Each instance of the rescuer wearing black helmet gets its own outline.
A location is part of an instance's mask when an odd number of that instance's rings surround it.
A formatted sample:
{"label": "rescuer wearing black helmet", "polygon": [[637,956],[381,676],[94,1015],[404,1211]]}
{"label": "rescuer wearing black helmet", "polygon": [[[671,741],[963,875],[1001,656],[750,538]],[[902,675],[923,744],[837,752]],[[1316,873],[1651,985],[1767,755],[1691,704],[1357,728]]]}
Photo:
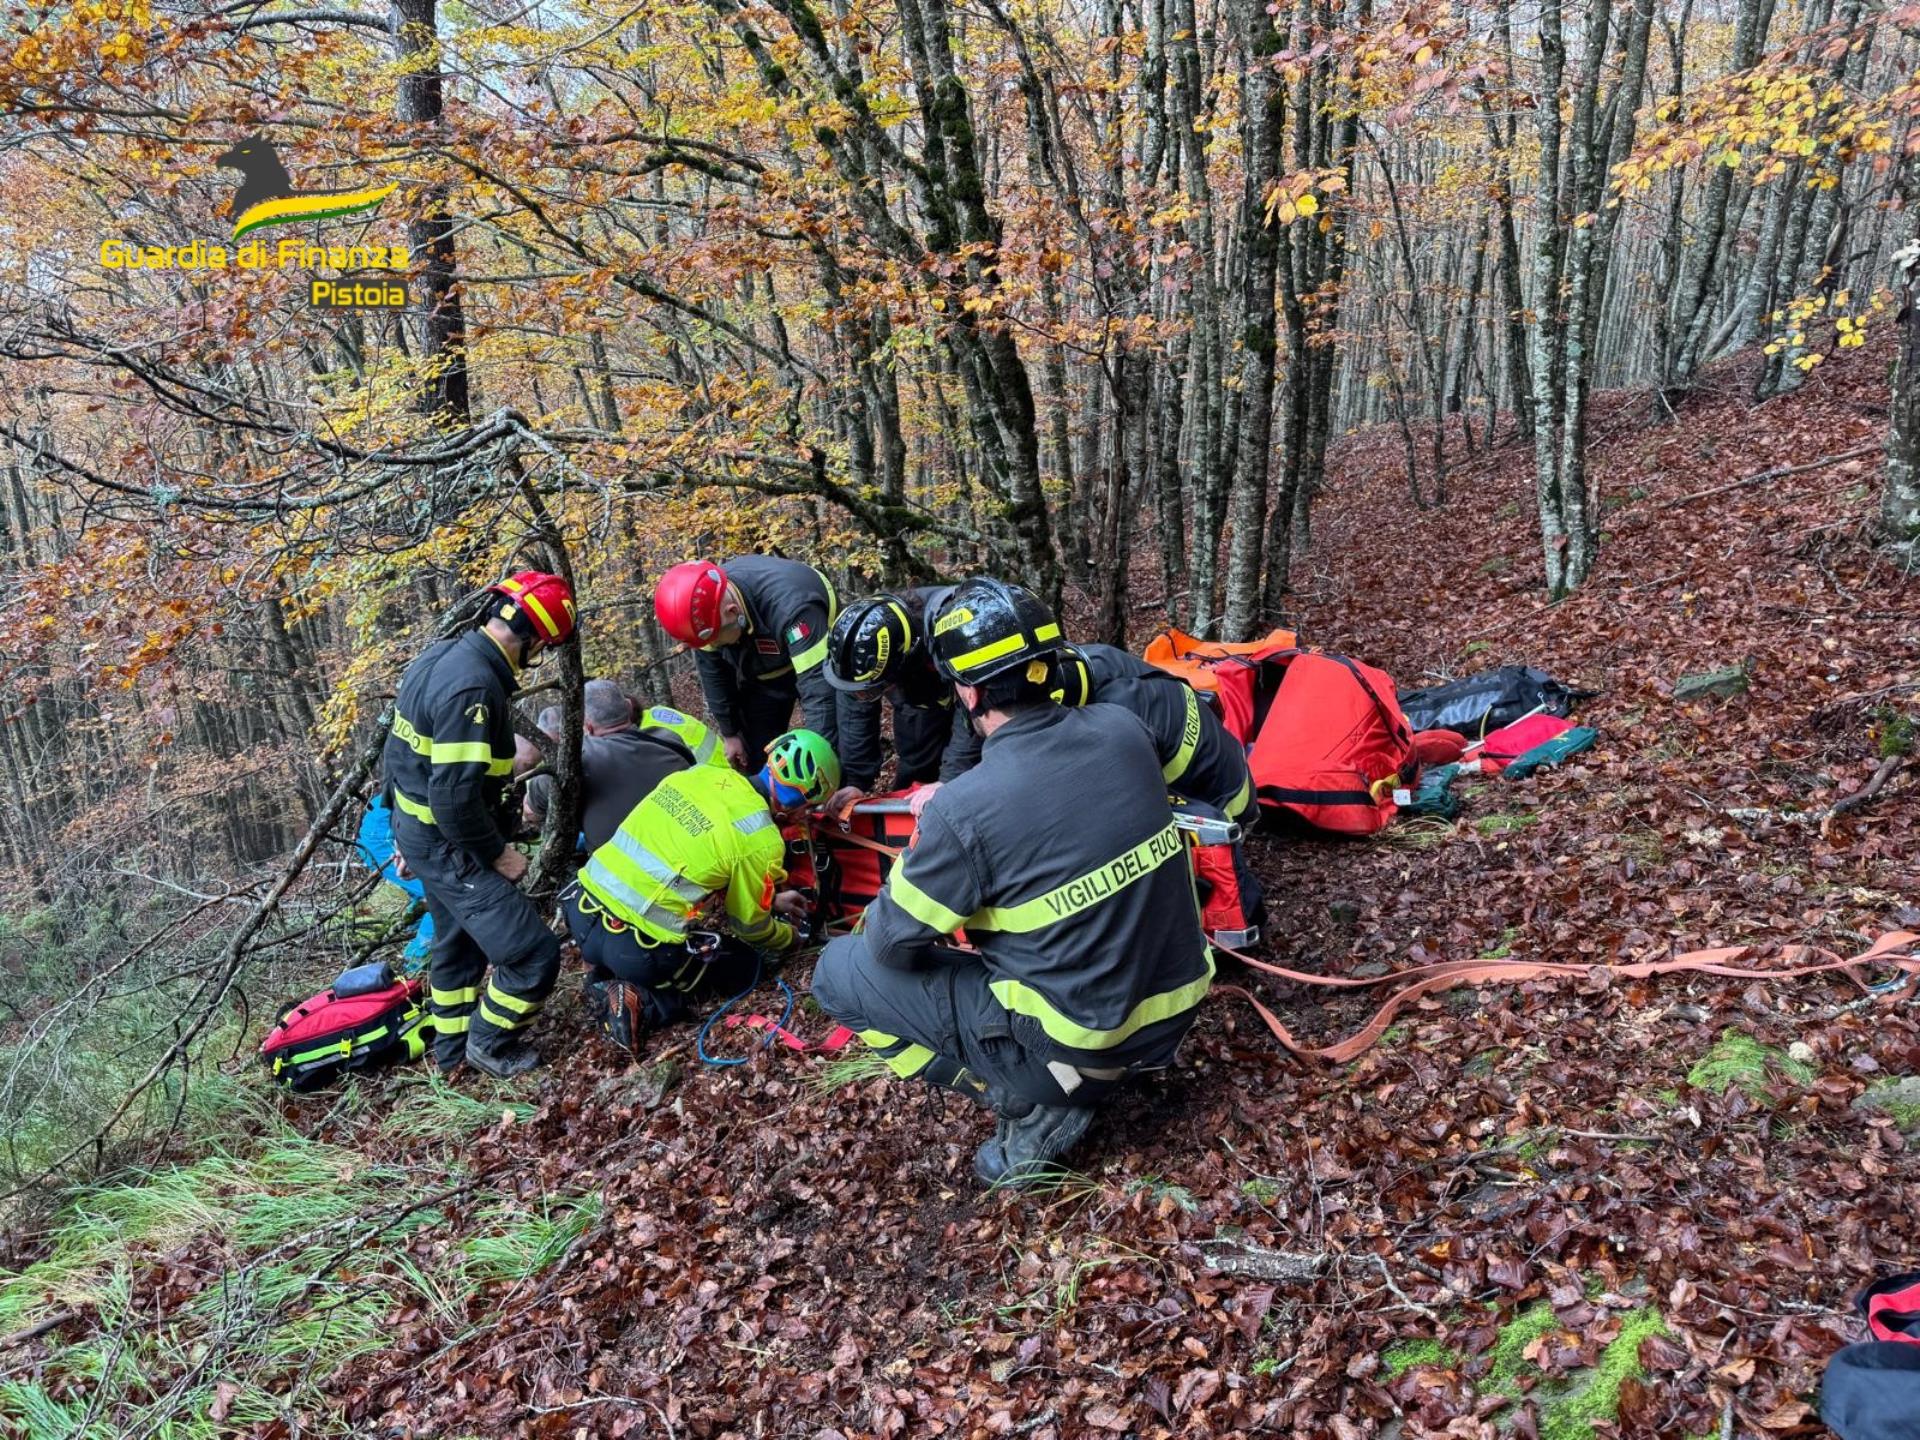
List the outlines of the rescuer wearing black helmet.
{"label": "rescuer wearing black helmet", "polygon": [[[821,1005],[882,1055],[895,1072],[967,1093],[998,1111],[997,1132],[974,1157],[975,1174],[989,1184],[1030,1184],[1083,1135],[1094,1107],[1132,1072],[1168,1064],[1211,983],[1214,965],[1201,931],[1183,840],[1174,824],[1155,743],[1138,717],[1117,706],[1063,707],[1054,699],[1062,631],[1048,606],[1022,587],[982,578],[956,587],[931,627],[930,653],[984,744],[980,765],[941,787],[921,813],[917,834],[855,934],[831,942],[816,968],[812,987]],[[1045,796],[1097,796],[1098,807],[1047,802]],[[951,934],[963,927],[974,952],[955,949]]]}
{"label": "rescuer wearing black helmet", "polygon": [[[955,587],[939,585],[878,594],[846,607],[831,629],[824,671],[828,684],[863,701],[890,701],[897,758],[896,783],[901,787],[952,778],[977,760],[978,739],[955,702],[951,683],[937,670],[927,643],[929,628]],[[844,764],[850,790],[865,791],[880,770],[879,706],[866,704],[855,711],[863,722],[843,735]],[[844,790],[835,803],[848,798]]]}

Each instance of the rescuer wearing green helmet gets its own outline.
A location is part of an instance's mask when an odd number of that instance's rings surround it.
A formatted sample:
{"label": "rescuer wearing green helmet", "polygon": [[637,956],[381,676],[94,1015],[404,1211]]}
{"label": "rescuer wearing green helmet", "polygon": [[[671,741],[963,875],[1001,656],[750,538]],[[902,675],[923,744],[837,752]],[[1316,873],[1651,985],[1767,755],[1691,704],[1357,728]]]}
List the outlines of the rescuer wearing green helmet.
{"label": "rescuer wearing green helmet", "polygon": [[839,764],[830,745],[812,730],[792,730],[771,741],[764,766],[751,778],[722,765],[696,764],[669,775],[637,804],[561,897],[563,913],[590,971],[589,997],[611,1037],[631,1051],[650,1029],[683,1017],[690,1001],[706,994],[735,992],[751,982],[760,952],[777,954],[791,949],[804,929],[808,906],[802,893],[786,887],[784,824],[829,798],[839,784]]}

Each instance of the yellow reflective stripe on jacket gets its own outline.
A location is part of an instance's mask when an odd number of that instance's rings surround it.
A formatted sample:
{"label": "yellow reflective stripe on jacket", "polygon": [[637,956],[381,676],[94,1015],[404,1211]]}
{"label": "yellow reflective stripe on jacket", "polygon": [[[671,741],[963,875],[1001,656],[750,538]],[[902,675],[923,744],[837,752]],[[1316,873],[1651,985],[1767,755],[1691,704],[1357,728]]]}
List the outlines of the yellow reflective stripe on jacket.
{"label": "yellow reflective stripe on jacket", "polygon": [[881,1059],[901,1078],[914,1078],[936,1058],[935,1052],[921,1045],[903,1042],[898,1036],[875,1030],[863,1030],[856,1033],[863,1043],[881,1054]]}
{"label": "yellow reflective stripe on jacket", "polygon": [[1162,831],[1091,872],[1030,900],[1006,907],[988,907],[963,922],[970,929],[1025,932],[1039,930],[1103,902],[1122,889],[1154,871],[1169,860],[1184,854],[1178,827],[1171,823]]}
{"label": "yellow reflective stripe on jacket", "polygon": [[[1015,633],[956,657],[948,664],[954,672],[964,672],[1013,652],[1028,643],[1024,634]],[[1034,641],[1043,643],[1049,640],[1058,640],[1061,634],[1060,627],[1057,623],[1040,626],[1034,633]]]}
{"label": "yellow reflective stripe on jacket", "polygon": [[917,1044],[908,1044],[897,1053],[883,1057],[889,1068],[900,1078],[911,1079],[924,1070],[936,1057],[933,1051]]}
{"label": "yellow reflective stripe on jacket", "polygon": [[673,736],[688,747],[696,765],[714,763],[731,769],[720,749],[718,739],[713,730],[701,722],[667,706],[651,706],[646,709],[640,722],[642,730],[662,731]]}
{"label": "yellow reflective stripe on jacket", "polygon": [[887,892],[894,903],[909,915],[931,928],[942,933],[949,933],[966,923],[966,918],[933,898],[906,877],[903,865],[896,865],[890,873],[887,884]]}
{"label": "yellow reflective stripe on jacket", "polygon": [[792,666],[796,673],[803,673],[823,662],[828,652],[829,635],[824,633],[815,644],[807,649],[792,656]]}
{"label": "yellow reflective stripe on jacket", "polygon": [[476,985],[446,990],[436,986],[430,987],[430,999],[435,1006],[454,1007],[474,1004],[480,997],[480,988]]}
{"label": "yellow reflective stripe on jacket", "polygon": [[831,628],[838,612],[837,597],[833,584],[824,572],[815,567],[810,567],[821,581],[826,596],[826,625],[815,644],[790,657],[796,674],[810,670],[824,661],[828,651]]}
{"label": "yellow reflective stripe on jacket", "polygon": [[450,742],[432,741],[429,753],[431,763],[438,765],[479,764],[491,766],[494,760],[491,745],[483,741]]}
{"label": "yellow reflective stripe on jacket", "polygon": [[1228,803],[1226,810],[1228,818],[1237,820],[1246,810],[1253,797],[1252,779],[1250,775],[1242,783],[1239,789]]}
{"label": "yellow reflective stripe on jacket", "polygon": [[438,1035],[449,1035],[467,1033],[471,1024],[470,1014],[451,1015],[437,1014],[433,1017],[433,1028]]}
{"label": "yellow reflective stripe on jacket", "polygon": [[425,756],[430,754],[431,742],[429,738],[422,736],[406,717],[396,712],[392,722],[391,733],[418,754]]}
{"label": "yellow reflective stripe on jacket", "polygon": [[1211,949],[1206,952],[1206,972],[1184,986],[1142,999],[1119,1025],[1108,1030],[1083,1026],[1055,1008],[1039,991],[1014,978],[990,981],[989,989],[1006,1009],[1037,1021],[1052,1041],[1072,1048],[1095,1051],[1113,1048],[1148,1026],[1183,1015],[1201,1002],[1209,990],[1215,971]]}
{"label": "yellow reflective stripe on jacket", "polygon": [[619,918],[643,931],[653,939],[678,940],[684,938],[686,912],[677,913],[648,899],[605,865],[595,853],[582,873],[583,887],[609,906]]}
{"label": "yellow reflective stripe on jacket", "polygon": [[1192,688],[1183,685],[1186,707],[1180,743],[1173,758],[1163,766],[1163,778],[1170,784],[1176,782],[1189,768],[1202,733],[1200,707],[1197,694]]}
{"label": "yellow reflective stripe on jacket", "polygon": [[707,887],[689,880],[677,872],[665,861],[643,846],[622,828],[616,831],[607,843],[611,845],[644,876],[671,891],[689,904],[698,904],[709,892]]}
{"label": "yellow reflective stripe on jacket", "polygon": [[431,825],[436,823],[432,810],[427,804],[414,800],[396,788],[393,793],[395,802],[399,809],[421,823]]}

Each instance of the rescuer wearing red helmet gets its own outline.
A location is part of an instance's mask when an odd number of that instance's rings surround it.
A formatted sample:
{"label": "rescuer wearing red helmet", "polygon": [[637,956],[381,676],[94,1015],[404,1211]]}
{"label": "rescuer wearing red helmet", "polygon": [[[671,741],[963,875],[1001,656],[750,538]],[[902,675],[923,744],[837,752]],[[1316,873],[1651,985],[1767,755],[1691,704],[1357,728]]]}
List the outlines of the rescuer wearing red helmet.
{"label": "rescuer wearing red helmet", "polygon": [[515,826],[505,809],[516,755],[511,703],[517,675],[546,648],[566,643],[575,631],[575,603],[570,585],[559,576],[527,570],[489,587],[493,599],[480,626],[432,645],[408,666],[400,683],[384,757],[396,848],[409,872],[421,881],[434,927],[429,979],[436,1062],[449,1071],[465,1059],[495,1078],[508,1078],[535,1067],[538,1057],[520,1035],[540,1012],[557,974],[560,943],[516,885],[528,863],[507,841]]}
{"label": "rescuer wearing red helmet", "polygon": [[[848,734],[878,729],[877,702],[838,692],[828,682],[823,665],[838,604],[832,584],[814,567],[779,557],[748,555],[718,563],[696,560],[673,566],[660,577],[655,594],[655,616],[666,633],[695,650],[706,707],[722,738],[728,760],[737,769],[753,773],[764,763],[767,743],[790,728],[795,701],[801,705],[807,728],[822,736],[838,755]],[[846,784],[866,788],[876,776],[849,772]]]}

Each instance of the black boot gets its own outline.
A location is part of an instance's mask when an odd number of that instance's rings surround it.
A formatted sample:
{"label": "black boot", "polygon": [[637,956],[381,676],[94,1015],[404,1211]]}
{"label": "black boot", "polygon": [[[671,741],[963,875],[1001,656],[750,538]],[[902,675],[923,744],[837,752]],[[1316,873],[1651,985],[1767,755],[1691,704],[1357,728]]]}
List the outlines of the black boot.
{"label": "black boot", "polygon": [[977,1177],[990,1186],[1021,1187],[1045,1180],[1057,1167],[1057,1162],[1080,1140],[1091,1123],[1091,1108],[1043,1105],[1034,1107],[1020,1119],[1003,1119],[994,1138],[982,1145],[975,1158],[974,1166]]}
{"label": "black boot", "polygon": [[466,1033],[436,1034],[431,1047],[432,1058],[437,1069],[442,1076],[452,1076],[466,1060]]}
{"label": "black boot", "polygon": [[465,1056],[469,1062],[484,1073],[496,1079],[510,1079],[536,1068],[541,1063],[535,1050],[514,1032],[503,1030],[476,1013],[468,1034]]}

